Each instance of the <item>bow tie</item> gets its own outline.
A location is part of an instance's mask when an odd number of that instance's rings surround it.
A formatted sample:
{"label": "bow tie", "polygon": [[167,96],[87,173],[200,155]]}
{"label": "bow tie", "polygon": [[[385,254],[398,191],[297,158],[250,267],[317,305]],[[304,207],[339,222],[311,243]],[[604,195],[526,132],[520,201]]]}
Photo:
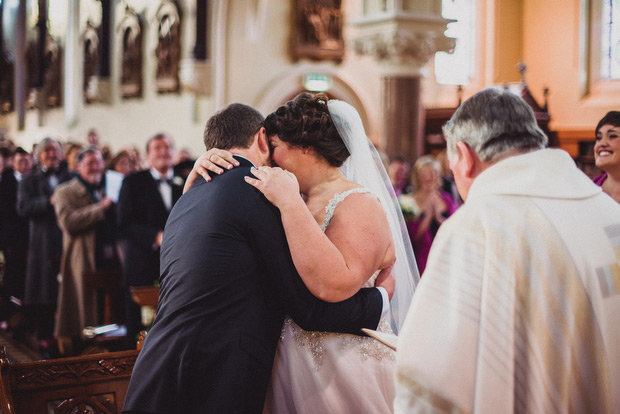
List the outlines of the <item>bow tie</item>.
{"label": "bow tie", "polygon": [[47,169],[44,173],[45,176],[49,177],[51,175],[55,175],[59,172],[55,169],[49,168],[51,169]]}
{"label": "bow tie", "polygon": [[163,179],[162,177],[161,179],[157,179],[155,180],[157,184],[158,185],[159,185],[163,183],[168,183],[168,185],[172,186],[173,184],[173,178]]}

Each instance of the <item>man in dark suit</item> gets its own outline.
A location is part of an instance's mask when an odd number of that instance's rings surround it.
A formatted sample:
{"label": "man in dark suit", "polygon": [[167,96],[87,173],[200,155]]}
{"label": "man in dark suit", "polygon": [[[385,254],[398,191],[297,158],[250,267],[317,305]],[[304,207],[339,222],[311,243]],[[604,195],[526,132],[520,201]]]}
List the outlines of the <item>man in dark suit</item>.
{"label": "man in dark suit", "polygon": [[[0,180],[0,250],[4,251],[6,264],[4,281],[5,295],[5,300],[19,304],[23,299],[28,247],[28,220],[18,215],[17,206],[17,197],[18,187],[23,177],[31,171],[33,164],[32,156],[19,146],[12,155],[14,167],[5,169]],[[10,323],[8,328],[13,329],[17,327]]]}
{"label": "man in dark suit", "polygon": [[200,180],[176,204],[167,223],[161,254],[160,298],[155,321],[135,365],[124,407],[125,413],[261,413],[284,315],[289,313],[303,329],[360,334],[361,327],[376,328],[387,296],[378,289],[364,289],[348,301],[332,304],[322,302],[309,292],[294,268],[278,210],[257,190],[243,181],[251,166],[269,165],[270,152],[261,114],[246,105],[233,104],[209,119],[205,133],[205,146],[232,150],[241,166],[215,178],[208,184]]}
{"label": "man in dark suit", "polygon": [[120,235],[124,253],[123,275],[124,281],[127,336],[127,347],[135,348],[136,338],[142,327],[139,306],[131,299],[130,286],[152,286],[159,276],[159,253],[165,224],[172,207],[182,194],[183,181],[173,175],[173,158],[174,154],[172,138],[161,132],[148,140],[146,147],[146,157],[151,169],[132,174],[124,179],[120,192],[117,209]]}
{"label": "man in dark suit", "polygon": [[62,233],[58,226],[53,204],[54,203],[53,192],[57,185],[69,180],[73,177],[62,162],[62,152],[59,142],[51,138],[45,138],[38,145],[36,151],[38,166],[32,173],[23,178],[19,185],[17,205],[19,214],[29,221],[29,241],[24,300],[24,304],[35,322],[40,345],[44,353],[55,353],[55,347],[52,336],[58,289],[57,279],[62,252]]}

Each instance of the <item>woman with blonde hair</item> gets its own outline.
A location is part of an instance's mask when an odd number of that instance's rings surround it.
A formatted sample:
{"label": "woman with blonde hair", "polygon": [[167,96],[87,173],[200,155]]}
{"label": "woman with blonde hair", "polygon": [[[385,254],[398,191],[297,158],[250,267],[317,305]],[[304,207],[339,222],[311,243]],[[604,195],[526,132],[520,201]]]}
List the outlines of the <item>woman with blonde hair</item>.
{"label": "woman with blonde hair", "polygon": [[429,154],[421,157],[415,162],[413,170],[413,178],[416,186],[410,200],[413,211],[413,217],[407,220],[407,227],[411,240],[420,273],[424,271],[432,242],[441,224],[458,208],[450,194],[441,190],[441,170],[439,162]]}

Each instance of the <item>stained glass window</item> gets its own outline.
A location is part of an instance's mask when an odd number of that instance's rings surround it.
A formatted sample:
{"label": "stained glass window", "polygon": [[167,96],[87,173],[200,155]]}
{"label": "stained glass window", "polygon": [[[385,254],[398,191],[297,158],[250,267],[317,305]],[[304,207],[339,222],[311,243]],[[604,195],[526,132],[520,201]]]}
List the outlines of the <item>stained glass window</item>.
{"label": "stained glass window", "polygon": [[620,79],[620,0],[602,0],[602,22],[601,57],[601,77],[604,79]]}
{"label": "stained glass window", "polygon": [[447,19],[453,19],[457,22],[452,22],[447,25],[445,36],[455,38],[455,48],[449,52],[437,52],[435,55],[435,71],[436,81],[441,84],[466,85],[474,75],[475,19],[475,0],[442,0],[442,16]]}

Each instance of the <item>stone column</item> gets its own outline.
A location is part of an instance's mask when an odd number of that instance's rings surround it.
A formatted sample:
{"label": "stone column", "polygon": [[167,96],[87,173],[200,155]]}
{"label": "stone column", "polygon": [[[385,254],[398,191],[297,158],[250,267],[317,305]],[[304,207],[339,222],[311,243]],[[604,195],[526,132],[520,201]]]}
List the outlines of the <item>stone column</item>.
{"label": "stone column", "polygon": [[208,46],[208,23],[210,2],[207,0],[196,0],[196,17],[194,30],[196,37],[195,44],[192,52],[193,56],[192,58],[180,60],[180,82],[184,89],[193,92],[195,96],[206,96],[210,94],[211,90],[211,65],[209,59]]}
{"label": "stone column", "polygon": [[80,35],[79,31],[80,15],[80,2],[69,2],[66,36],[66,43],[64,57],[64,109],[65,121],[68,126],[72,127],[76,125],[78,121],[82,107],[83,93],[82,84],[83,86],[83,54],[80,45]]}
{"label": "stone column", "polygon": [[26,78],[27,69],[25,55],[26,57],[26,33],[27,29],[26,12],[26,1],[20,1],[18,5],[17,14],[16,32],[15,61],[14,71],[15,75],[14,93],[15,99],[15,108],[17,115],[17,127],[19,131],[23,131],[25,127],[26,101],[26,93],[27,89]]}
{"label": "stone column", "polygon": [[423,67],[434,55],[437,51],[447,51],[454,47],[454,39],[447,38],[443,34],[449,21],[439,16],[440,0],[436,0],[430,10],[418,10],[408,9],[414,3],[399,1],[386,2],[384,6],[364,8],[372,12],[351,23],[359,30],[354,42],[354,47],[357,53],[372,56],[379,64],[383,81],[383,113],[384,117],[383,138],[381,148],[390,157],[403,154],[413,162],[423,154],[424,142],[424,110],[420,100],[420,82]]}

